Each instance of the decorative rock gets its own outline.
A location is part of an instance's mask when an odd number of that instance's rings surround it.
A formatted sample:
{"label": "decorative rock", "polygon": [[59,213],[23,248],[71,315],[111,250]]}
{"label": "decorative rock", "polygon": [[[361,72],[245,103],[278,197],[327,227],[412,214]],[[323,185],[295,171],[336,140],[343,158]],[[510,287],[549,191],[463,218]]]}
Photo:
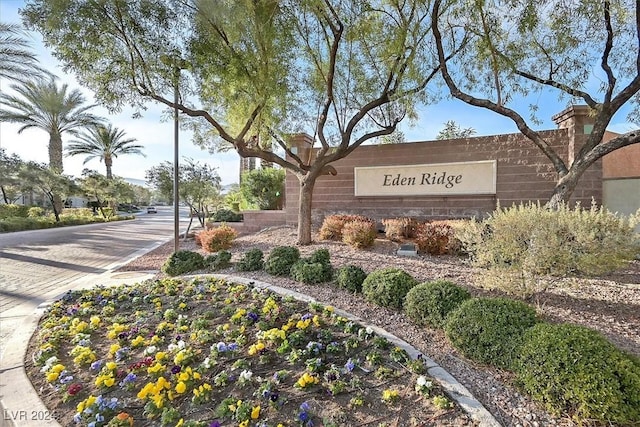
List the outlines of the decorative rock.
{"label": "decorative rock", "polygon": [[414,244],[402,244],[398,250],[396,255],[403,256],[417,256],[417,252],[416,248]]}

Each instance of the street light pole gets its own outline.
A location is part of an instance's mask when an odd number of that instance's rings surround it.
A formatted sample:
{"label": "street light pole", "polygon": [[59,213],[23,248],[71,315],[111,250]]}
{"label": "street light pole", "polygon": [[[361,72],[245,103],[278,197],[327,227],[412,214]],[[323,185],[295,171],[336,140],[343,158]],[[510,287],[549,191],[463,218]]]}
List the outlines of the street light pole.
{"label": "street light pole", "polygon": [[173,192],[174,198],[173,202],[174,206],[174,253],[178,252],[180,244],[179,243],[179,117],[178,119],[179,85],[180,69],[177,63],[175,67],[174,92],[174,151],[173,174]]}

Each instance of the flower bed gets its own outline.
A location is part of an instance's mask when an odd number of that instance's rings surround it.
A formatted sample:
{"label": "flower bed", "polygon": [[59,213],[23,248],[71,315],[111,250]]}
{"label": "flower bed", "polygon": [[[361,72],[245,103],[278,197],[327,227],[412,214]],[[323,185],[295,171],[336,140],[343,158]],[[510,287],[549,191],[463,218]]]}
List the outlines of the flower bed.
{"label": "flower bed", "polygon": [[28,370],[32,381],[62,425],[115,426],[161,425],[166,426],[355,426],[472,425],[466,414],[454,407],[425,374],[421,359],[411,360],[405,352],[371,331],[335,314],[332,308],[315,303],[304,303],[263,290],[211,278],[188,280],[165,279],[136,285],[72,292],[54,304],[43,318],[31,344],[34,362],[41,370]]}

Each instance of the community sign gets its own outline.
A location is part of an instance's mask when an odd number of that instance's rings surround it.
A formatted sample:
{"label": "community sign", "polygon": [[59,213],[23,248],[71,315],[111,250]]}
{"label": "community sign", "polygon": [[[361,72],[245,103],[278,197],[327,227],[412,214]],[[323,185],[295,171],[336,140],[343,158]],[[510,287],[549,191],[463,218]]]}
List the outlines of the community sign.
{"label": "community sign", "polygon": [[481,161],[412,165],[363,167],[354,167],[355,191],[355,197],[380,196],[426,196],[469,195],[496,194],[496,160]]}

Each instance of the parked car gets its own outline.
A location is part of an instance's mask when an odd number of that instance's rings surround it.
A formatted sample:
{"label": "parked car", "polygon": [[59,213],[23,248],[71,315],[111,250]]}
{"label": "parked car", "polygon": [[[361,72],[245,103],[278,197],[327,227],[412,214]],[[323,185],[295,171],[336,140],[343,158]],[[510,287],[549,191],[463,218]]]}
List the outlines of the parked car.
{"label": "parked car", "polygon": [[152,213],[157,213],[157,210],[155,206],[148,206],[147,209],[147,213],[151,214]]}
{"label": "parked car", "polygon": [[131,204],[121,204],[123,203],[119,204],[118,205],[117,209],[120,211],[129,212],[133,212],[141,210],[138,207],[138,206]]}

